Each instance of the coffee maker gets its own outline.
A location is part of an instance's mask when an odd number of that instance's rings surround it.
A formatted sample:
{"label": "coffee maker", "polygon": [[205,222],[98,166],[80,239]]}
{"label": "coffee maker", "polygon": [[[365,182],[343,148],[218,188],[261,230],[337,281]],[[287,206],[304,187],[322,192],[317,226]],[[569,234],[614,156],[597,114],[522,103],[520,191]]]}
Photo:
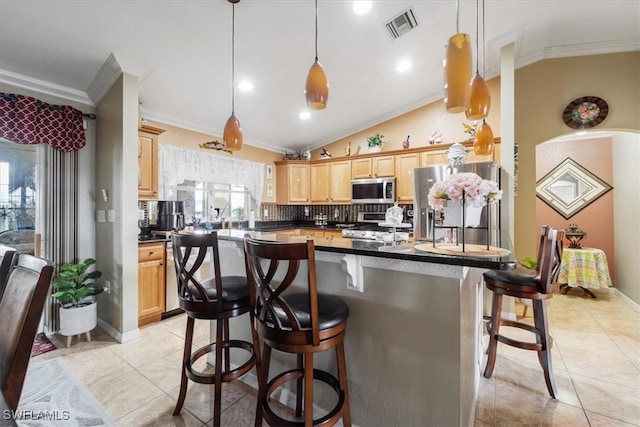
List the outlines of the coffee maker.
{"label": "coffee maker", "polygon": [[157,204],[158,211],[157,220],[157,228],[161,231],[170,231],[174,229],[181,230],[185,227],[184,216],[184,201],[158,201]]}

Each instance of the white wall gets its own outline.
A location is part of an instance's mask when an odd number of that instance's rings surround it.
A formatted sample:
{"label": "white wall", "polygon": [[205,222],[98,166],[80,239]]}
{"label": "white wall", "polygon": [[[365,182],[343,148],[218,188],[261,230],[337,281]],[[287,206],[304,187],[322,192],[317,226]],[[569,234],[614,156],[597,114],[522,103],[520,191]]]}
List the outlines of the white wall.
{"label": "white wall", "polygon": [[638,219],[640,208],[640,169],[638,165],[640,161],[640,134],[635,133],[617,132],[613,138],[613,162],[615,166],[613,170],[614,204],[614,226],[615,274],[616,280],[615,287],[622,293],[640,305],[640,283],[638,279],[640,275],[640,247],[638,243],[640,239],[640,227]]}

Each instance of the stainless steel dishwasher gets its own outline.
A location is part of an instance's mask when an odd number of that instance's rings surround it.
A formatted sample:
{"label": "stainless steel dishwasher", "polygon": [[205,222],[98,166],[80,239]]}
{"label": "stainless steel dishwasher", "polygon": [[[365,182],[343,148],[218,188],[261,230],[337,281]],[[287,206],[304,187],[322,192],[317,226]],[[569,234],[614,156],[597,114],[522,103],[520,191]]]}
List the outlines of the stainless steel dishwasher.
{"label": "stainless steel dishwasher", "polygon": [[[168,241],[166,247],[167,248],[166,259],[165,278],[166,288],[165,292],[166,298],[166,307],[165,312],[170,312],[180,308],[179,304],[177,286],[177,280],[174,261],[173,250],[171,241]],[[211,250],[209,250],[206,258],[198,271],[194,275],[197,280],[202,280],[211,277]],[[188,265],[193,263],[195,261],[196,255],[191,255]]]}

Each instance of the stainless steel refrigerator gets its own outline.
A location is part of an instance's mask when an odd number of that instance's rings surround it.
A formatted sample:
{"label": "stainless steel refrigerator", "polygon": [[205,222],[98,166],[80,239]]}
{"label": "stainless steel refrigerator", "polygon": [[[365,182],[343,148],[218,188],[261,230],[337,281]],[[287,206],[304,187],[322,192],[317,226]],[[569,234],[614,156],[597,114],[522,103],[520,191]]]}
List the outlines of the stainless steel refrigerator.
{"label": "stainless steel refrigerator", "polygon": [[[441,225],[443,220],[442,211],[437,211],[435,215],[428,202],[428,194],[433,183],[444,180],[453,173],[466,172],[474,172],[484,179],[495,181],[500,187],[500,169],[496,162],[477,162],[453,166],[449,165],[441,165],[418,168],[414,170],[414,242],[432,241],[433,235],[432,223],[435,219],[435,225]],[[465,242],[484,245],[487,243],[487,219],[490,214],[490,229],[491,246],[497,246],[500,228],[500,202],[495,202],[483,207],[478,227],[466,227],[465,232]],[[435,233],[436,242],[444,240],[445,230],[436,228]]]}

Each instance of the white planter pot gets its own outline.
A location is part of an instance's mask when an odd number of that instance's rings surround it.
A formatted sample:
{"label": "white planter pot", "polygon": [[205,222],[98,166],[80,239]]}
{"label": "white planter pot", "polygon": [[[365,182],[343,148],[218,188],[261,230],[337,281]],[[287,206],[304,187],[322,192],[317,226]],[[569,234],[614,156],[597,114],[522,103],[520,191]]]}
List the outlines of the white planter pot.
{"label": "white planter pot", "polygon": [[372,146],[368,147],[369,152],[372,153],[380,152],[382,150],[382,146],[380,145],[376,146]]}
{"label": "white planter pot", "polygon": [[97,326],[97,302],[92,302],[91,304],[82,306],[65,308],[61,306],[59,310],[60,324],[60,328],[59,333],[65,336],[72,336],[90,331]]}
{"label": "white planter pot", "polygon": [[[462,203],[448,201],[444,207],[444,221],[442,225],[462,227]],[[480,219],[483,207],[478,207],[466,204],[465,205],[465,227],[469,227],[478,226],[480,222]]]}

